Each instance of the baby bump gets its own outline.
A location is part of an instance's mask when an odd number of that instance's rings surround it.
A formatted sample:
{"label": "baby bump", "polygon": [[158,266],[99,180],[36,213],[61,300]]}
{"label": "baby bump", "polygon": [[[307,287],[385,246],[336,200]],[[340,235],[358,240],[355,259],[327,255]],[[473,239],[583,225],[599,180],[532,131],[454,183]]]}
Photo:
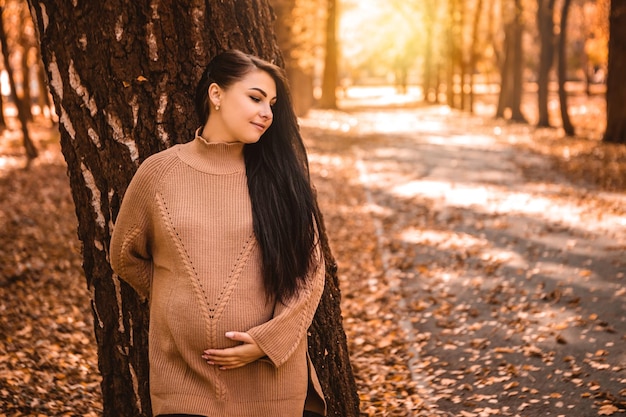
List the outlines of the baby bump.
{"label": "baby bump", "polygon": [[155,276],[151,300],[151,307],[150,330],[151,338],[150,343],[155,343],[166,355],[192,353],[198,356],[207,346],[207,330],[206,311],[188,279],[172,274],[168,277],[159,277]]}

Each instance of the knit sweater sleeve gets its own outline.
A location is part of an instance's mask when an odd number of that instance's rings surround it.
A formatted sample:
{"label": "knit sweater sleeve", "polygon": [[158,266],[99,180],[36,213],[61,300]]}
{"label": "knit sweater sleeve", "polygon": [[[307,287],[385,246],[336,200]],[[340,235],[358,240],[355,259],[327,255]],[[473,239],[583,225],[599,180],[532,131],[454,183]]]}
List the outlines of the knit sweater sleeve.
{"label": "knit sweater sleeve", "polygon": [[152,263],[150,250],[151,218],[150,209],[154,199],[154,184],[157,179],[155,172],[156,166],[148,158],[138,169],[130,183],[124,195],[111,238],[110,249],[110,260],[112,269],[125,281],[130,284],[141,297],[148,298],[152,279]]}
{"label": "knit sweater sleeve", "polygon": [[302,287],[297,296],[285,303],[277,302],[272,319],[267,322],[248,330],[248,334],[252,337],[273,364],[277,367],[285,363],[300,344],[311,324],[322,294],[325,282],[325,266],[319,243],[314,254],[318,259],[317,266],[306,281],[306,285]]}

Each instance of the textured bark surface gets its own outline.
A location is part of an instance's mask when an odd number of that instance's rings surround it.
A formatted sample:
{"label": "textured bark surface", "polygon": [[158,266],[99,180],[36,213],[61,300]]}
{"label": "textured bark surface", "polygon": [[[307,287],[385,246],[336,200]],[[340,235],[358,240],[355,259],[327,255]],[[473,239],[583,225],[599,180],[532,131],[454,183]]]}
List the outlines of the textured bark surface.
{"label": "textured bark surface", "polygon": [[610,27],[609,50],[607,84],[606,96],[607,104],[607,125],[605,134],[603,140],[609,142],[622,143],[626,143],[626,84],[624,84],[624,75],[626,72],[626,0],[611,0],[609,21]]}
{"label": "textured bark surface", "polygon": [[[112,274],[108,260],[108,247],[113,224],[124,192],[138,165],[151,154],[190,139],[197,124],[192,102],[193,90],[206,64],[218,50],[237,48],[283,65],[272,29],[272,11],[266,0],[211,1],[197,0],[178,1],[160,0],[137,2],[110,0],[105,2],[46,0],[28,0],[39,36],[42,55],[60,124],[62,150],[68,165],[68,172],[79,223],[78,234],[83,246],[83,265],[92,298],[105,416],[151,416],[148,386],[147,339],[148,320],[147,306],[129,287]],[[339,306],[339,291],[333,257],[326,242],[325,249],[328,262],[327,287],[312,329],[310,348],[326,394],[331,415],[358,416],[358,398],[350,366]]]}

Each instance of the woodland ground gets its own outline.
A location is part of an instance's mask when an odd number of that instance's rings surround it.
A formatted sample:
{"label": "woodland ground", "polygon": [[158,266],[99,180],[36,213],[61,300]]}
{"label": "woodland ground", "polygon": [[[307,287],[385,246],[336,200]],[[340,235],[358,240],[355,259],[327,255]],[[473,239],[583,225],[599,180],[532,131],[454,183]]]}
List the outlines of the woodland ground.
{"label": "woodland ground", "polygon": [[[599,143],[603,104],[580,98],[572,107],[573,121],[584,137],[564,140],[558,129],[539,129],[451,111],[443,107],[352,108],[341,111],[314,111],[301,121],[310,155],[311,169],[339,270],[342,288],[344,324],[349,343],[364,416],[568,416],[619,415],[626,412],[626,255],[626,147]],[[0,145],[0,416],[99,416],[102,410],[90,305],[81,266],[80,245],[76,237],[76,220],[57,134],[50,126],[38,125],[32,127],[42,155],[25,171],[18,130],[5,132]],[[489,102],[478,111],[490,112]]]}

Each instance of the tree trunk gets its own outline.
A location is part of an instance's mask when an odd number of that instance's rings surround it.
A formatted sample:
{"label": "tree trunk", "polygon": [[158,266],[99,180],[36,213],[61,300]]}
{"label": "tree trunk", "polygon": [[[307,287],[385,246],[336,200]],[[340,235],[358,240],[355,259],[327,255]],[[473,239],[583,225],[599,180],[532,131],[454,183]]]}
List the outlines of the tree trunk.
{"label": "tree trunk", "polygon": [[4,65],[7,72],[11,92],[11,96],[16,107],[18,117],[21,127],[23,138],[23,143],[27,158],[26,168],[30,165],[31,161],[38,156],[38,152],[30,137],[28,129],[28,119],[25,113],[23,103],[19,96],[18,96],[12,68],[10,64],[10,55],[8,47],[7,37],[3,21],[4,7],[0,6],[0,43],[2,50]]}
{"label": "tree trunk", "polygon": [[626,72],[626,0],[611,0],[610,5],[609,28],[609,50],[607,84],[606,89],[607,116],[606,130],[603,139],[603,141],[626,144],[626,85],[623,80]]}
{"label": "tree trunk", "polygon": [[0,93],[0,132],[1,134],[3,130],[7,128],[6,120],[4,116],[4,99]]}
{"label": "tree trunk", "polygon": [[566,136],[574,136],[575,132],[568,113],[567,94],[565,87],[567,72],[567,62],[566,53],[567,39],[566,35],[568,14],[571,0],[564,0],[562,7],[560,27],[560,35],[558,53],[558,88],[560,104],[560,109],[562,120],[563,128],[565,132]]}
{"label": "tree trunk", "polygon": [[52,114],[52,107],[49,96],[49,92],[48,85],[46,81],[45,69],[42,61],[40,52],[38,51],[37,75],[38,93],[37,101],[39,106],[41,110],[41,114],[45,116],[46,115],[51,118]]}
{"label": "tree trunk", "polygon": [[510,109],[510,117],[512,121],[525,123],[526,120],[521,111],[521,104],[523,89],[523,66],[524,62],[523,58],[522,37],[523,28],[521,22],[521,0],[510,0],[503,7],[503,15],[505,36],[504,45],[504,60],[501,69],[501,88],[496,113],[496,117],[505,117],[505,110]]}
{"label": "tree trunk", "polygon": [[28,62],[28,57],[27,48],[25,45],[25,49],[22,55],[21,65],[22,79],[22,93],[21,100],[25,117],[28,122],[32,122],[33,120],[31,95],[30,80],[30,74]]}
{"label": "tree trunk", "polygon": [[454,83],[456,70],[456,65],[457,61],[456,56],[456,26],[455,15],[457,4],[457,0],[449,0],[447,4],[448,22],[446,34],[447,46],[447,62],[446,85],[446,103],[451,108],[456,108],[456,103]]}
{"label": "tree trunk", "polygon": [[511,107],[512,99],[512,48],[511,44],[513,28],[511,22],[505,23],[504,30],[504,45],[503,58],[500,67],[500,88],[495,117],[498,118],[505,118],[505,110]]}
{"label": "tree trunk", "polygon": [[[313,26],[315,19],[303,19],[302,14],[316,11],[312,5],[299,5],[297,0],[270,0],[271,5],[276,15],[276,20],[274,28],[278,45],[283,55],[286,74],[291,86],[291,93],[297,116],[304,116],[314,106],[314,78],[313,73],[314,69],[312,64],[315,48],[315,30]],[[312,58],[305,60],[298,59],[302,54]],[[298,27],[294,28],[296,21]],[[303,24],[308,26],[302,28]]]}
{"label": "tree trunk", "polygon": [[553,65],[554,55],[554,41],[555,37],[554,30],[554,6],[555,0],[538,0],[537,23],[540,41],[540,51],[538,75],[537,80],[538,98],[538,118],[537,127],[550,127],[548,107],[549,85],[550,71]]}
{"label": "tree trunk", "polygon": [[[465,30],[467,14],[467,3],[462,1],[457,4],[457,24],[459,28],[458,31],[458,52],[457,56],[459,69],[459,109],[464,110],[469,110],[469,95],[467,92],[466,86],[470,83],[469,78],[472,74],[469,68],[469,62],[471,61],[471,57],[466,57],[465,50]],[[471,47],[469,52],[471,55]]]}
{"label": "tree trunk", "polygon": [[477,0],[472,27],[472,41],[470,53],[469,72],[468,110],[473,114],[474,108],[475,95],[474,88],[474,75],[476,71],[476,65],[479,55],[479,35],[480,19],[483,7],[483,0]]}
{"label": "tree trunk", "polygon": [[322,95],[319,103],[319,107],[325,109],[337,109],[336,90],[338,83],[338,54],[336,38],[337,26],[337,0],[327,0],[327,20],[324,67],[322,83]]}
{"label": "tree trunk", "polygon": [[32,22],[25,3],[20,7],[19,20],[20,30],[19,43],[22,50],[21,61],[22,89],[22,94],[21,96],[24,114],[29,122],[33,122],[31,90],[29,58],[32,40],[25,35],[26,26]]}
{"label": "tree trunk", "polygon": [[425,14],[424,30],[425,34],[425,48],[423,66],[423,88],[424,100],[428,103],[437,103],[438,85],[433,85],[435,76],[436,68],[433,58],[434,28],[435,14],[435,9],[434,0],[427,0],[424,2]]}
{"label": "tree trunk", "polygon": [[521,107],[523,91],[523,85],[524,81],[523,76],[524,63],[522,37],[523,33],[522,14],[522,7],[521,0],[515,0],[515,10],[513,26],[513,77],[512,92],[511,115],[511,120],[517,122],[526,123],[527,121],[521,111]]}
{"label": "tree trunk", "polygon": [[[83,265],[92,300],[102,386],[104,416],[151,416],[148,381],[147,336],[148,322],[147,305],[141,302],[133,290],[112,273],[107,259],[110,235],[124,192],[138,165],[150,155],[176,144],[190,140],[198,124],[193,108],[193,91],[207,62],[220,50],[238,48],[283,65],[272,29],[272,12],[266,0],[208,1],[171,2],[164,0],[133,2],[114,0],[103,2],[67,2],[55,0],[28,0],[39,37],[42,55],[60,123],[61,145],[66,161],[79,224],[78,234],[83,246]],[[349,361],[346,339],[341,323],[340,298],[335,262],[329,248],[326,233],[322,230],[327,269],[326,287],[311,329],[309,350],[325,393],[330,416],[358,416],[358,397]]]}

